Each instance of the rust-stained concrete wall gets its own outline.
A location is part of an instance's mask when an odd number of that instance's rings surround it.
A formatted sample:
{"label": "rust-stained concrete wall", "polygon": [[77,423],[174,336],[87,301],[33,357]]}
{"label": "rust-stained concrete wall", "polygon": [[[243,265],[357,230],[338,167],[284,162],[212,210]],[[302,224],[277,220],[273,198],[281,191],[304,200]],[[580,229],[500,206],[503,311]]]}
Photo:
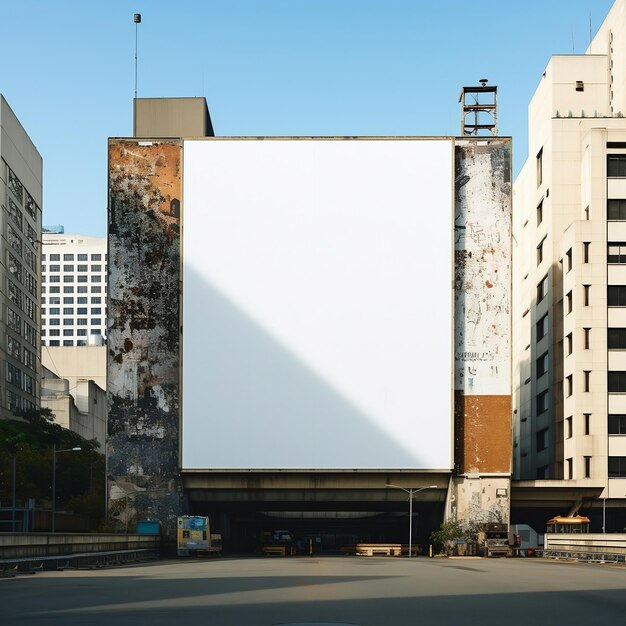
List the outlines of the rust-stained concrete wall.
{"label": "rust-stained concrete wall", "polygon": [[511,188],[510,139],[505,138],[457,139],[455,150],[455,476],[451,482],[446,516],[455,519],[471,519],[477,522],[508,522],[511,461],[511,377],[510,368],[511,234]]}
{"label": "rust-stained concrete wall", "polygon": [[183,509],[182,490],[179,474],[179,361],[180,335],[179,312],[181,165],[183,147],[179,141],[138,142],[134,140],[110,139],[109,144],[109,175],[108,340],[108,435],[107,444],[109,521],[120,529],[132,529],[137,519],[158,518],[166,535],[173,535],[177,516]]}

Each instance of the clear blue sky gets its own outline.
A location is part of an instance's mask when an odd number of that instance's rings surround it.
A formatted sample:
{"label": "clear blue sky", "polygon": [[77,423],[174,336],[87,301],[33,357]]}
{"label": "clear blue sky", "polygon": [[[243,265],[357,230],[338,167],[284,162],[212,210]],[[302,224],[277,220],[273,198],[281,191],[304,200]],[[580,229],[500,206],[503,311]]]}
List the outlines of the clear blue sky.
{"label": "clear blue sky", "polygon": [[102,236],[106,233],[106,164],[107,136],[131,136],[135,32],[133,12],[140,12],[144,20],[139,29],[139,97],[206,96],[217,135],[458,135],[460,87],[486,77],[499,87],[499,134],[514,137],[514,167],[517,172],[526,157],[527,104],[552,53],[583,53],[589,41],[589,17],[595,35],[613,0],[483,0],[477,4],[463,0],[263,0],[109,0],[105,2],[61,0],[0,0],[0,88],[44,158],[44,224],[63,223],[67,231]]}

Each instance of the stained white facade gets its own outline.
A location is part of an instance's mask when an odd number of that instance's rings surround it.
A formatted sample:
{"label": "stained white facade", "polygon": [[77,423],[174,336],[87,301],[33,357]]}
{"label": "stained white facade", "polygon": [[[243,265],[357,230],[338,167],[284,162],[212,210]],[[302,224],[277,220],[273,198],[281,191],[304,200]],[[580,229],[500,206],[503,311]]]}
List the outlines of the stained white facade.
{"label": "stained white facade", "polygon": [[39,258],[40,250],[43,165],[41,156],[4,98],[0,95],[0,303],[2,310],[0,317],[0,376],[1,380],[0,417],[9,417],[16,411],[31,409],[39,405],[40,383],[39,335],[40,331],[39,304]]}
{"label": "stained white facade", "polygon": [[401,468],[450,470],[452,465],[453,307],[453,139],[260,139],[210,139],[184,142],[183,193],[183,468],[214,468]]}
{"label": "stained white facade", "polygon": [[43,346],[75,346],[100,345],[106,336],[107,258],[107,238],[92,237],[79,234],[44,234],[41,266],[42,278],[41,312],[42,316],[42,331],[41,338]]}

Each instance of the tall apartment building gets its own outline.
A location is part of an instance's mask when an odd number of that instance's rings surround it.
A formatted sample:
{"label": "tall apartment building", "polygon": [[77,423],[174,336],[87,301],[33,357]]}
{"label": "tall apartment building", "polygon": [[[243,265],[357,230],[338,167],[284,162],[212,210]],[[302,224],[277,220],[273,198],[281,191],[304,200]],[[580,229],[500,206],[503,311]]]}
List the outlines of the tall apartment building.
{"label": "tall apartment building", "polygon": [[626,497],[626,288],[626,60],[626,0],[617,0],[585,54],[552,56],[529,106],[529,156],[514,186],[514,235],[513,362],[514,380],[514,477],[524,480],[563,479],[584,498],[583,488],[595,487],[603,499]]}
{"label": "tall apartment building", "polygon": [[43,249],[41,265],[42,277],[41,315],[42,319],[41,338],[43,346],[74,346],[101,345],[106,335],[106,300],[107,284],[106,280],[107,248],[106,238],[91,237],[78,234],[47,234],[43,234]]}
{"label": "tall apartment building", "polygon": [[0,308],[0,417],[10,417],[14,411],[39,406],[40,386],[39,331],[39,247],[41,238],[42,158],[5,99],[0,95]]}

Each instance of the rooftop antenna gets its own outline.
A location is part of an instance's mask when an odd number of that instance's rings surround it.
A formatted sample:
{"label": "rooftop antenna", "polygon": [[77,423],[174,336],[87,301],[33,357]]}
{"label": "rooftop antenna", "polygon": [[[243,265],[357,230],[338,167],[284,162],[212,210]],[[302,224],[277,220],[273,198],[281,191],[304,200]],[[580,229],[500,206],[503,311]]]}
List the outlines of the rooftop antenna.
{"label": "rooftop antenna", "polygon": [[135,30],[135,81],[134,98],[137,99],[138,67],[138,24],[141,23],[141,14],[135,12],[134,16]]}
{"label": "rooftop antenna", "polygon": [[498,132],[497,125],[497,87],[488,85],[488,80],[484,78],[479,80],[480,86],[463,86],[458,100],[462,104],[461,127],[461,136],[497,136]]}

